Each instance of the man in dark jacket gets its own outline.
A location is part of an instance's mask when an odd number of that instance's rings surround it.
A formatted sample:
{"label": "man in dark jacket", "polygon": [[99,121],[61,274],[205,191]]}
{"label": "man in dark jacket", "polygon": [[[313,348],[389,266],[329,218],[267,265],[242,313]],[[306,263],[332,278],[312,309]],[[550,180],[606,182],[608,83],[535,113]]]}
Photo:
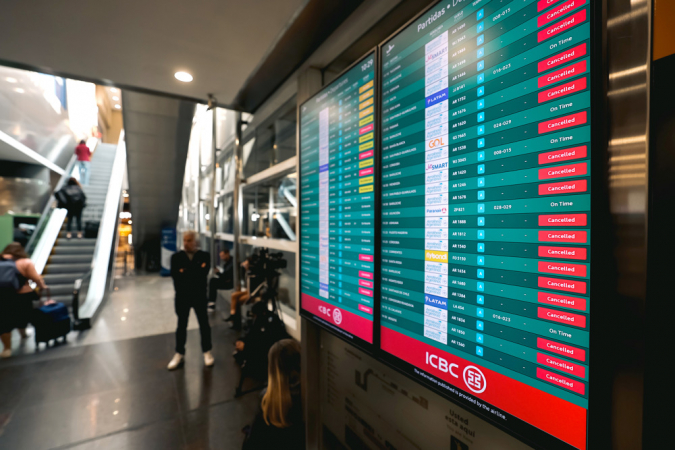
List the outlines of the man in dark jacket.
{"label": "man in dark jacket", "polygon": [[214,359],[211,353],[211,331],[208,319],[207,308],[207,277],[210,270],[210,254],[198,249],[197,234],[193,231],[185,231],[183,235],[183,250],[174,254],[171,259],[171,275],[173,279],[175,290],[175,311],[178,317],[178,323],[176,331],[176,353],[169,364],[168,369],[173,370],[182,366],[184,362],[185,347],[190,309],[194,309],[199,323],[201,338],[201,344],[204,355],[204,362],[207,367],[214,365]]}

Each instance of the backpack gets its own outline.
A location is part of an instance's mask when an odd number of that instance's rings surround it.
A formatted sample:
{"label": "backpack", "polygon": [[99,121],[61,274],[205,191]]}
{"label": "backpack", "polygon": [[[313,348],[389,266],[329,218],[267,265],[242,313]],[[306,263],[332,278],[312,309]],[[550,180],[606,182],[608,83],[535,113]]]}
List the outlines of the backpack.
{"label": "backpack", "polygon": [[58,206],[61,208],[84,208],[86,201],[86,197],[84,193],[80,187],[76,185],[66,185],[57,192],[55,196],[58,202]]}
{"label": "backpack", "polygon": [[15,291],[21,287],[19,277],[20,274],[17,268],[15,261],[11,260],[4,259],[0,259],[0,289],[7,290],[12,289]]}

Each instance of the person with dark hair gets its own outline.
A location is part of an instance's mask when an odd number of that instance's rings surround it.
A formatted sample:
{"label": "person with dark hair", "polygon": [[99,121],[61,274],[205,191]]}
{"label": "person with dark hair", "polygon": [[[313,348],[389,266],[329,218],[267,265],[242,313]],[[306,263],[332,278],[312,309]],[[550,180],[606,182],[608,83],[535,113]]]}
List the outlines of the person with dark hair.
{"label": "person with dark hair", "polygon": [[197,233],[193,231],[184,231],[183,236],[183,250],[174,254],[171,259],[171,274],[175,289],[175,310],[178,320],[176,332],[176,353],[168,365],[168,370],[174,370],[182,366],[184,362],[185,348],[190,310],[194,309],[199,324],[201,339],[201,344],[205,366],[210,367],[214,365],[214,359],[212,352],[211,330],[208,317],[207,306],[207,277],[210,270],[210,254],[198,249]]}
{"label": "person with dark hair", "polygon": [[68,216],[66,228],[67,232],[67,238],[69,239],[73,236],[70,232],[74,221],[77,220],[77,224],[78,238],[82,238],[82,212],[86,204],[86,196],[79,182],[74,177],[70,177],[66,185],[54,194],[57,200],[59,208],[65,208],[68,212]]}
{"label": "person with dark hair", "polygon": [[263,394],[260,408],[251,426],[245,428],[246,436],[242,450],[250,450],[280,448],[281,444],[285,450],[305,450],[305,430],[302,411],[300,381],[301,369],[300,346],[294,339],[285,339],[275,343],[268,352],[268,385]]}
{"label": "person with dark hair", "polygon": [[22,338],[27,338],[26,329],[32,312],[34,300],[39,300],[40,296],[27,284],[29,280],[34,281],[39,287],[41,292],[45,290],[47,286],[42,278],[38,273],[33,263],[24,250],[20,243],[14,242],[5,247],[0,256],[0,265],[3,265],[2,275],[11,274],[13,265],[16,281],[12,287],[4,286],[6,281],[3,277],[3,287],[0,287],[0,338],[5,348],[0,356],[4,358],[11,356],[11,331],[15,328],[19,329]]}
{"label": "person with dark hair", "polygon": [[77,156],[77,160],[80,174],[80,178],[82,185],[89,185],[89,176],[91,156],[92,152],[86,144],[84,139],[79,142],[75,149],[75,153]]}

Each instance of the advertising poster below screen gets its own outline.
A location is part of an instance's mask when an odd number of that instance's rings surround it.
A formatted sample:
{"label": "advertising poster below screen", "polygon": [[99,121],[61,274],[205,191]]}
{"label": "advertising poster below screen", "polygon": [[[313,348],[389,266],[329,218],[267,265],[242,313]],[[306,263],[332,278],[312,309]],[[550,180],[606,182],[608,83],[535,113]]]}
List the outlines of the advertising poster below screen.
{"label": "advertising poster below screen", "polygon": [[375,145],[376,127],[375,53],[373,51],[300,107],[300,201],[301,313],[358,346],[367,348],[373,345],[375,301],[375,280],[376,184],[376,163],[378,156]]}
{"label": "advertising poster below screen", "polygon": [[455,0],[438,3],[382,45],[382,110],[381,347],[385,360],[452,399],[479,412],[507,430],[542,448],[586,448],[589,387],[591,165],[591,0]]}

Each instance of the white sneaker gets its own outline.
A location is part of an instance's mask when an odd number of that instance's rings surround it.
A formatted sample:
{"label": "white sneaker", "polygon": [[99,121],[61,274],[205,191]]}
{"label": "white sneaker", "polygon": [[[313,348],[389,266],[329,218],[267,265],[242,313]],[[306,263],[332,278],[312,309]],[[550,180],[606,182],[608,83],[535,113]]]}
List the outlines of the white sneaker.
{"label": "white sneaker", "polygon": [[167,366],[168,370],[174,370],[182,366],[184,362],[184,356],[178,353],[176,353],[170,362]]}
{"label": "white sneaker", "polygon": [[214,365],[215,360],[211,352],[212,351],[208,351],[204,353],[204,363],[206,367],[210,367]]}
{"label": "white sneaker", "polygon": [[11,357],[12,353],[12,350],[10,349],[6,349],[0,353],[0,357],[3,358],[7,358]]}

